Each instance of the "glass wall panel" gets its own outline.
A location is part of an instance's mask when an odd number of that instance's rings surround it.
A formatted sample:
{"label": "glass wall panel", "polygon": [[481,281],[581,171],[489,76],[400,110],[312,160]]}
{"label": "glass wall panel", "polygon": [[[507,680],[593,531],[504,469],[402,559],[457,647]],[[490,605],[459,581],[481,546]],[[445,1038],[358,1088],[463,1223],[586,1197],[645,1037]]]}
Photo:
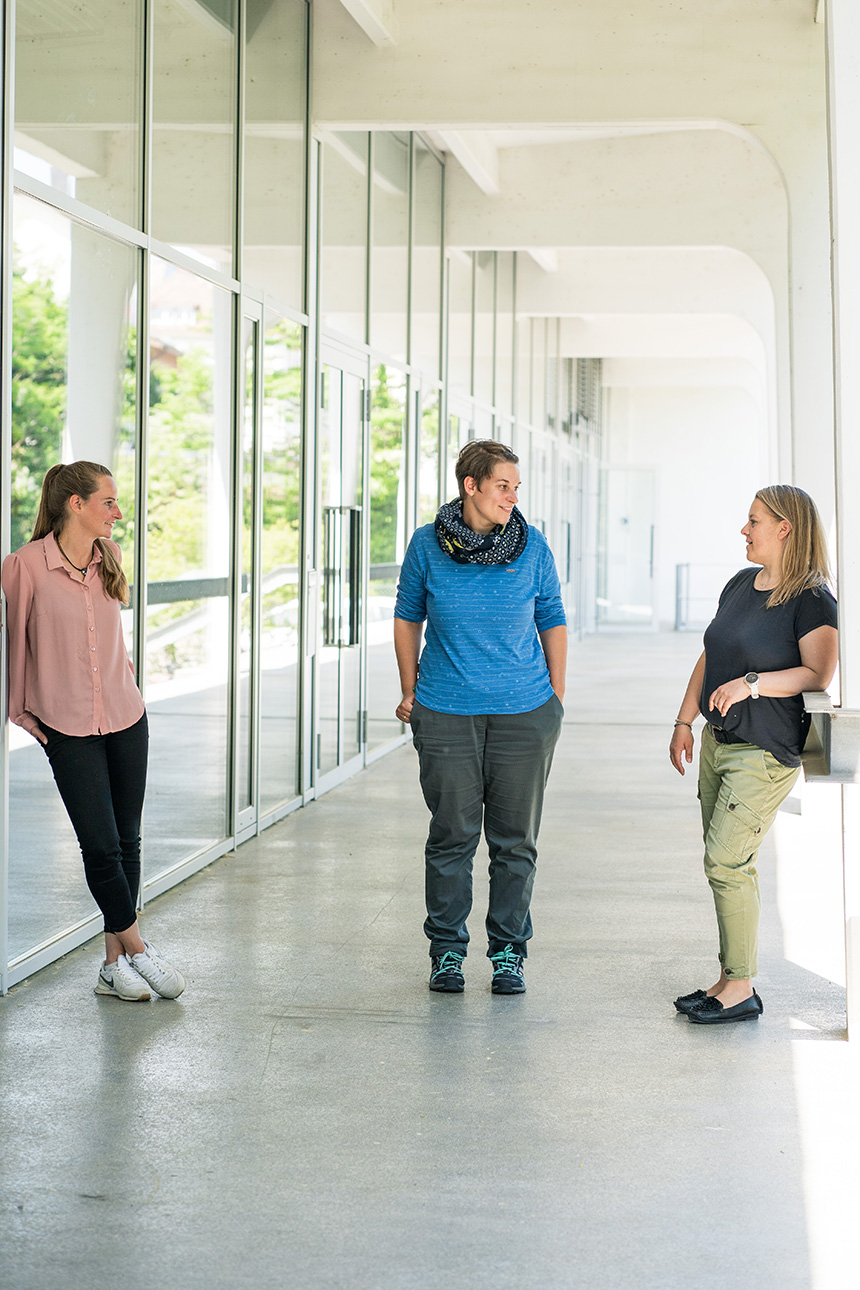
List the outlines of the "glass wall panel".
{"label": "glass wall panel", "polygon": [[531,424],[538,429],[545,428],[546,407],[545,403],[546,381],[546,364],[547,346],[546,342],[547,318],[534,318],[532,322],[531,375]]}
{"label": "glass wall panel", "polygon": [[445,469],[445,476],[443,480],[443,501],[455,500],[459,495],[455,469],[459,453],[468,441],[474,437],[471,430],[472,413],[466,404],[449,403],[446,452]]}
{"label": "glass wall panel", "polygon": [[242,364],[243,398],[241,433],[241,494],[239,648],[237,743],[237,769],[236,808],[239,813],[250,808],[256,802],[253,748],[253,702],[255,655],[255,602],[256,562],[255,535],[256,525],[257,437],[256,433],[259,324],[253,319],[244,316],[242,324]]}
{"label": "glass wall panel", "polygon": [[527,424],[531,424],[531,357],[533,320],[528,317],[516,320],[516,415],[518,421]]}
{"label": "glass wall panel", "polygon": [[412,311],[410,340],[411,362],[434,381],[440,377],[440,335],[441,305],[443,165],[416,134],[414,138],[413,165],[413,235],[411,305]]}
{"label": "glass wall panel", "polygon": [[218,0],[218,4],[191,4],[184,0],[154,0],[152,191],[152,233],[156,238],[189,252],[204,263],[230,274],[233,270],[235,163],[236,58],[235,54],[236,0]]}
{"label": "glass wall panel", "polygon": [[495,405],[502,414],[510,414],[513,407],[514,277],[514,252],[498,252],[497,257],[497,293],[495,364]]}
{"label": "glass wall panel", "polygon": [[326,132],[322,147],[320,283],[320,321],[323,331],[339,333],[361,343],[366,342],[367,260],[367,202],[368,136],[367,132]]}
{"label": "glass wall panel", "polygon": [[371,750],[401,733],[401,725],[395,718],[391,698],[394,660],[393,651],[393,612],[397,581],[406,545],[406,379],[402,374],[381,364],[375,370],[372,386],[370,462],[370,556],[367,640],[367,748]]}
{"label": "glass wall panel", "polygon": [[301,381],[302,329],[267,311],[264,347],[262,441],[262,559],[260,775],[260,808],[265,813],[297,793],[297,708],[298,696],[301,499]]}
{"label": "glass wall panel", "polygon": [[[137,253],[39,202],[17,194],[14,205],[12,392],[11,547],[17,549],[30,539],[44,472],[58,461],[95,460],[113,471],[124,517],[114,530],[130,582],[134,577],[135,381],[136,349]],[[9,946],[12,958],[97,910],[85,885],[79,849],[40,745],[14,724],[9,729],[10,767]],[[131,642],[132,610],[123,610],[126,639]]]}
{"label": "glass wall panel", "polygon": [[265,291],[296,310],[303,310],[304,136],[305,73],[305,34],[308,6],[304,0],[279,0],[278,4],[248,7],[246,15],[246,68],[244,182],[244,282]]}
{"label": "glass wall panel", "polygon": [[440,394],[437,389],[432,389],[423,396],[417,395],[416,400],[420,417],[419,436],[418,507],[418,525],[434,521],[439,504],[439,414]]}
{"label": "glass wall panel", "polygon": [[409,166],[410,136],[406,133],[374,132],[372,148],[373,169],[371,277],[371,345],[400,363],[406,361],[409,249]]}
{"label": "glass wall panel", "polygon": [[151,735],[149,790],[144,836],[144,873],[149,877],[225,836],[227,829],[227,736],[230,617],[229,582],[231,527],[231,295],[200,278],[154,257],[151,262],[150,385],[147,552],[146,693]]}
{"label": "glass wall panel", "polygon": [[85,5],[63,5],[36,0],[17,0],[15,7],[15,166],[45,183],[127,223],[138,226],[140,216],[141,0],[91,0]]}
{"label": "glass wall panel", "polygon": [[494,346],[495,324],[494,314],[495,302],[495,252],[480,251],[475,253],[474,392],[475,397],[485,403],[492,404],[494,400]]}
{"label": "glass wall panel", "polygon": [[454,249],[447,256],[448,294],[448,344],[447,367],[449,388],[467,395],[471,394],[472,370],[473,253]]}

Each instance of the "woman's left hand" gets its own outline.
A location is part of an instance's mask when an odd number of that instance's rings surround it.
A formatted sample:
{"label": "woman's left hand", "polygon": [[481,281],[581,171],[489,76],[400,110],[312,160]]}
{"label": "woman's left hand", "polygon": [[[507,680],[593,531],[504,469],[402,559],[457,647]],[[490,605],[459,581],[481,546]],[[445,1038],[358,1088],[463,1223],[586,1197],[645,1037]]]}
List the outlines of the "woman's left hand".
{"label": "woman's left hand", "polygon": [[722,685],[715,690],[709,698],[709,710],[712,711],[716,708],[723,718],[732,706],[749,698],[751,693],[749,688],[743,678],[737,678]]}

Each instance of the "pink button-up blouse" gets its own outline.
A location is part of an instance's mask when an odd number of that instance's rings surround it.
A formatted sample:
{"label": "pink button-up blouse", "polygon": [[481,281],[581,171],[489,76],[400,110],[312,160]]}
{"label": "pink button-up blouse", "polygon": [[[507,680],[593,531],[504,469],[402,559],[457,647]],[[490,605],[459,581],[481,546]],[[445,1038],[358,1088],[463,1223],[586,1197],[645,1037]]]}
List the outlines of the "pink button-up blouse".
{"label": "pink button-up blouse", "polygon": [[[6,596],[9,651],[9,719],[33,734],[41,721],[64,734],[78,736],[104,734],[128,728],[143,716],[144,706],[122,636],[119,601],[106,595],[99,571],[102,556],[96,547],[83,581],[75,577],[65,566],[52,533],[43,539],[32,541],[3,561],[2,586]],[[115,555],[121,559],[120,547],[111,543]]]}

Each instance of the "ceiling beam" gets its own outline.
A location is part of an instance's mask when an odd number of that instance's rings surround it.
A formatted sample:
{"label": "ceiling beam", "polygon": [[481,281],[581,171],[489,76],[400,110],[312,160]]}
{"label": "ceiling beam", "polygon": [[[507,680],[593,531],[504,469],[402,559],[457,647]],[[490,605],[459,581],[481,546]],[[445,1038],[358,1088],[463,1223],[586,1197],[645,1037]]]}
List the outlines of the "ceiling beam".
{"label": "ceiling beam", "polygon": [[393,0],[339,0],[343,7],[377,47],[391,47],[397,44],[397,32]]}
{"label": "ceiling beam", "polygon": [[428,132],[431,140],[439,149],[452,155],[482,192],[491,196],[499,195],[500,190],[498,149],[487,130],[434,130]]}
{"label": "ceiling beam", "polygon": [[558,253],[555,249],[546,247],[528,247],[526,252],[538,266],[548,273],[554,273],[558,271],[559,266]]}

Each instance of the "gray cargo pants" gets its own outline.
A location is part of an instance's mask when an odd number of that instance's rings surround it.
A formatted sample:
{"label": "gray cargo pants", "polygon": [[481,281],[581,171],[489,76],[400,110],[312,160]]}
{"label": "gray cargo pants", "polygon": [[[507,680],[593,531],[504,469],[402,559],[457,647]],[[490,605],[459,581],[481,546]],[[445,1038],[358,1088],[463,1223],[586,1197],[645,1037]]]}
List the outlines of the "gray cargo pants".
{"label": "gray cargo pants", "polygon": [[465,955],[469,940],[466,922],[472,907],[472,865],[483,827],[489,851],[489,903],[486,925],[490,955],[511,945],[516,954],[527,955],[526,943],[532,935],[530,909],[544,792],[565,711],[556,695],[531,713],[468,715],[439,713],[415,703],[411,715],[414,744],[419,756],[421,788],[432,817],[425,852],[425,882],[427,917],[424,925],[432,957],[452,951]]}

